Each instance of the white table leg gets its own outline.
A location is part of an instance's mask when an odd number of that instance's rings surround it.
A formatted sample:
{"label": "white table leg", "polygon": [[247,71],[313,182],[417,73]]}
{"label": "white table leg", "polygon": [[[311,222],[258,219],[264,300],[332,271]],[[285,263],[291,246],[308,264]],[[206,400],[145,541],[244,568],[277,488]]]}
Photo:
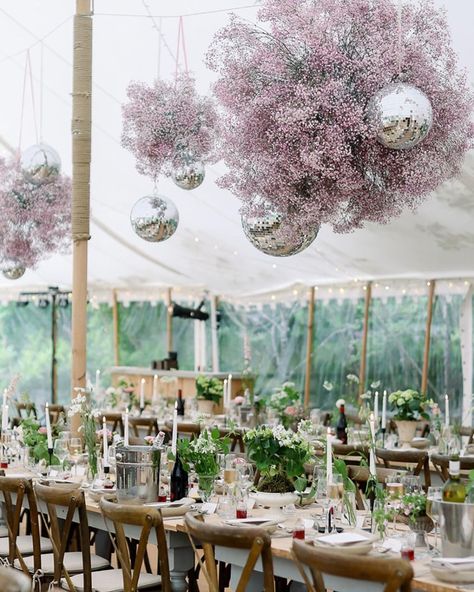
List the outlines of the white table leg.
{"label": "white table leg", "polygon": [[186,592],[188,588],[188,584],[186,580],[189,570],[194,567],[195,560],[194,553],[187,535],[183,533],[175,532],[167,532],[168,544],[168,552],[170,572],[171,586],[173,592]]}

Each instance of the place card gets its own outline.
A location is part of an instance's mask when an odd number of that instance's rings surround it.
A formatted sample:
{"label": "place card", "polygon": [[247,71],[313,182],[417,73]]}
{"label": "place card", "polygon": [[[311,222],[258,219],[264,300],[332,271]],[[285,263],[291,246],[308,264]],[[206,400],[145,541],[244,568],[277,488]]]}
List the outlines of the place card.
{"label": "place card", "polygon": [[51,469],[48,474],[49,477],[57,477],[59,473],[57,470]]}

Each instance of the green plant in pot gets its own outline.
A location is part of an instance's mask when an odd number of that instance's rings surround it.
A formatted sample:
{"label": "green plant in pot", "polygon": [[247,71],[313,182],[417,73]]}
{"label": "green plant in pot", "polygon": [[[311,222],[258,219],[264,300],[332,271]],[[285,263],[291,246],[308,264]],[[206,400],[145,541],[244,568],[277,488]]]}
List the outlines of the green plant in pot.
{"label": "green plant in pot", "polygon": [[[257,502],[260,498],[265,505],[278,505],[288,503],[294,503],[298,497],[295,493],[296,486],[302,481],[296,481],[305,475],[305,466],[312,458],[312,452],[308,441],[300,431],[294,432],[285,428],[281,424],[273,427],[265,426],[259,426],[247,433],[244,438],[248,453],[249,460],[254,463],[260,474],[260,478],[257,484]],[[292,494],[279,500],[278,495],[275,499],[262,494]],[[291,497],[291,501],[285,500]]]}
{"label": "green plant in pot", "polygon": [[196,397],[198,404],[198,408],[201,413],[212,414],[214,404],[218,404],[223,396],[223,383],[220,379],[203,375],[199,375],[196,380]]}
{"label": "green plant in pot", "polygon": [[416,433],[416,422],[422,419],[430,420],[427,411],[430,403],[425,396],[416,391],[411,389],[395,391],[389,395],[389,402],[393,408],[395,413],[393,418],[396,424],[400,442],[402,443],[402,447],[409,447]]}
{"label": "green plant in pot", "polygon": [[301,395],[292,382],[284,382],[281,387],[276,388],[274,393],[270,397],[268,401],[267,406],[275,412],[280,422],[286,428],[288,428],[300,420],[301,411],[299,407],[299,403],[301,399]]}

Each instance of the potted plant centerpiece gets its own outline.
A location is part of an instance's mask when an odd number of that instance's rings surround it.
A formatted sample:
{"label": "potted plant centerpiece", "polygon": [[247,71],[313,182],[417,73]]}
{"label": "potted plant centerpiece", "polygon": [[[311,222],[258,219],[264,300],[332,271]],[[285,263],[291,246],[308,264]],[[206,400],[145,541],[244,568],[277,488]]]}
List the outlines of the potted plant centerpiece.
{"label": "potted plant centerpiece", "polygon": [[285,382],[280,387],[276,388],[274,393],[270,397],[267,403],[268,407],[273,410],[281,424],[286,428],[288,428],[293,425],[296,425],[301,418],[303,411],[300,407],[301,396],[294,383],[290,382]]}
{"label": "potted plant centerpiece", "polygon": [[248,457],[255,465],[260,474],[260,478],[256,486],[256,491],[253,495],[258,503],[272,507],[280,507],[297,501],[298,496],[295,492],[295,482],[305,474],[304,465],[312,459],[312,453],[308,440],[300,430],[295,432],[280,425],[272,427],[266,426],[259,426],[247,432],[244,438],[248,453]]}
{"label": "potted plant centerpiece", "polygon": [[214,403],[218,404],[223,395],[223,382],[218,378],[201,375],[196,378],[196,387],[198,411],[203,414],[207,414],[211,415],[213,411]]}
{"label": "potted plant centerpiece", "polygon": [[397,428],[399,439],[403,447],[410,447],[411,442],[415,436],[417,421],[424,419],[428,420],[429,416],[426,410],[429,406],[429,401],[417,391],[410,389],[402,391],[395,391],[389,395],[389,402],[395,410],[394,418]]}

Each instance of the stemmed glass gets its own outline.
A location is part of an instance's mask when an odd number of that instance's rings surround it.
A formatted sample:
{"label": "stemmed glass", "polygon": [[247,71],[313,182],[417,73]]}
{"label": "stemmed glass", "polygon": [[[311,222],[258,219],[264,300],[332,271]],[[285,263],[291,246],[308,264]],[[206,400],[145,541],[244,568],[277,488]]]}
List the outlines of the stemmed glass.
{"label": "stemmed glass", "polygon": [[404,480],[406,478],[399,475],[390,475],[385,478],[385,483],[387,495],[387,504],[390,509],[393,509],[393,536],[396,536],[396,525],[397,513],[400,506],[400,499],[403,495],[405,490]]}
{"label": "stemmed glass", "polygon": [[77,477],[77,467],[82,456],[82,442],[81,438],[70,438],[68,443],[69,453],[69,457],[71,462],[75,467],[75,474]]}
{"label": "stemmed glass", "polygon": [[433,554],[438,554],[437,543],[438,520],[439,518],[439,503],[442,499],[442,487],[429,487],[427,492],[426,509],[426,514],[430,517],[434,524],[434,534],[435,538],[434,543]]}
{"label": "stemmed glass", "polygon": [[237,465],[238,479],[240,485],[246,493],[251,488],[254,483],[254,468],[252,463],[246,462],[245,463],[241,463]]}
{"label": "stemmed glass", "polygon": [[68,446],[68,442],[65,438],[59,437],[54,441],[53,448],[53,453],[59,461],[62,469],[64,469],[64,462],[68,456],[69,452]]}
{"label": "stemmed glass", "polygon": [[328,492],[327,481],[325,476],[321,475],[318,479],[316,487],[316,500],[318,504],[322,506],[323,512],[322,514],[323,518],[323,525],[325,532],[328,525],[328,518],[327,514],[329,506],[330,500],[328,496]]}

